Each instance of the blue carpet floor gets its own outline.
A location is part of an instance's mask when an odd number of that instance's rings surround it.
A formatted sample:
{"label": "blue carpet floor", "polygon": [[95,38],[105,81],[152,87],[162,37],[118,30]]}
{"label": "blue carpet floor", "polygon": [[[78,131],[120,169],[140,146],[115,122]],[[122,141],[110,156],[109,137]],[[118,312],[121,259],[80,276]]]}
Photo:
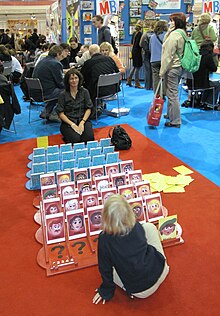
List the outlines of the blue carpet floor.
{"label": "blue carpet floor", "polygon": [[[220,167],[219,163],[220,151],[220,112],[216,111],[204,111],[196,109],[186,108],[181,108],[182,125],[180,129],[176,128],[166,128],[164,125],[166,119],[162,118],[159,126],[155,128],[147,126],[146,115],[150,106],[153,96],[153,91],[141,90],[126,86],[124,82],[124,105],[122,94],[120,92],[120,101],[121,107],[125,106],[131,109],[129,115],[118,118],[109,117],[104,115],[100,117],[97,124],[94,121],[94,128],[119,124],[127,123],[165,149],[202,174],[217,185],[220,186]],[[20,101],[22,112],[20,115],[15,116],[15,122],[17,134],[10,133],[3,130],[0,136],[0,143],[12,142],[47,135],[59,134],[59,123],[50,123],[44,124],[43,120],[36,121],[29,124],[28,121],[29,103],[22,100],[23,95],[19,86],[15,86],[15,91]],[[39,113],[35,107],[31,114],[33,119],[39,118]],[[181,98],[181,103],[187,98],[187,94],[182,91]],[[109,101],[108,107],[116,107],[116,101]],[[146,161],[152,159],[146,151]],[[166,114],[166,102],[163,111]],[[163,163],[163,161],[158,161],[158,164]],[[152,170],[153,173],[158,170]]]}

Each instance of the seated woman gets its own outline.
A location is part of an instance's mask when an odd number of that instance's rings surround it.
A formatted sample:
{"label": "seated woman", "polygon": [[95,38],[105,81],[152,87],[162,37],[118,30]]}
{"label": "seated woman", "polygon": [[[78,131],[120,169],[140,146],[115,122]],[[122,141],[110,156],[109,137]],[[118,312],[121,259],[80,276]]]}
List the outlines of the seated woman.
{"label": "seated woman", "polygon": [[107,42],[104,42],[100,44],[100,53],[103,55],[111,57],[115,62],[118,68],[120,73],[123,74],[125,73],[125,67],[122,63],[120,59],[114,52],[113,48],[111,44]]}
{"label": "seated woman", "polygon": [[[213,53],[214,45],[211,40],[206,40],[201,44],[200,48],[201,60],[199,70],[193,73],[194,85],[194,89],[206,89],[214,87],[214,101],[215,109],[219,110],[218,98],[220,90],[220,81],[211,81],[209,78],[209,74],[212,72],[216,72],[217,70],[218,61],[215,54]],[[199,108],[208,109],[211,104],[212,106],[213,100],[213,90],[204,90],[204,92],[199,94],[197,92],[194,97],[194,103],[191,95],[192,85],[192,80],[187,78],[188,94],[188,100],[184,101],[182,106],[187,107],[193,106]]]}
{"label": "seated woman", "polygon": [[94,140],[94,134],[92,124],[89,119],[93,105],[91,100],[89,94],[88,90],[82,87],[83,78],[81,74],[78,70],[74,69],[70,69],[65,75],[64,79],[65,91],[61,93],[58,100],[58,104],[56,108],[57,113],[62,122],[61,123],[60,130],[66,143],[72,143],[85,142]]}
{"label": "seated woman", "polygon": [[165,279],[169,272],[169,267],[167,263],[157,229],[153,223],[145,223],[142,225],[136,221],[135,215],[127,201],[120,195],[111,195],[104,205],[102,217],[102,222],[103,232],[99,235],[98,244],[98,265],[102,278],[102,282],[93,299],[93,303],[96,304],[103,300],[103,304],[114,296],[116,285],[125,290],[130,297],[146,298],[154,293]]}

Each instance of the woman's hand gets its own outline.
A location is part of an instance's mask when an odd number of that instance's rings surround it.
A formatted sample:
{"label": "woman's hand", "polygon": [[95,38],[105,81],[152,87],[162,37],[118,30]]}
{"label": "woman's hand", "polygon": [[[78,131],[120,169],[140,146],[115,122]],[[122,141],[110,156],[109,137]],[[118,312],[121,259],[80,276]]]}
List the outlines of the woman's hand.
{"label": "woman's hand", "polygon": [[74,122],[72,125],[71,123],[71,128],[77,133],[80,135],[82,134],[80,127],[75,124]]}
{"label": "woman's hand", "polygon": [[103,305],[104,303],[105,305],[105,301],[98,292],[97,288],[96,291],[97,292],[93,298],[93,304],[98,304],[101,300]]}
{"label": "woman's hand", "polygon": [[84,121],[81,121],[79,124],[79,129],[81,133],[80,136],[84,131]]}

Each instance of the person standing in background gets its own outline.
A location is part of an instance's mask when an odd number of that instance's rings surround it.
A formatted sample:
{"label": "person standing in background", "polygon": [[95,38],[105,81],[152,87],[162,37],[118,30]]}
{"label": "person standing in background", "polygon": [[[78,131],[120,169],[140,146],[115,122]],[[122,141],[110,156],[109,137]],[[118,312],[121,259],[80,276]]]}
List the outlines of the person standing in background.
{"label": "person standing in background", "polygon": [[143,89],[144,87],[141,86],[140,81],[140,70],[143,64],[142,57],[142,49],[140,46],[140,42],[142,35],[142,31],[143,25],[141,21],[135,25],[135,30],[132,36],[132,45],[133,43],[131,54],[132,52],[132,64],[133,64],[126,82],[127,85],[132,86],[132,78],[134,74],[135,80],[135,88]]}
{"label": "person standing in background", "polygon": [[214,43],[217,39],[216,33],[212,25],[210,25],[211,19],[210,14],[208,13],[203,13],[199,18],[198,26],[194,28],[193,32],[192,33],[192,39],[195,40],[198,46],[199,48],[205,40],[210,40]]}
{"label": "person standing in background", "polygon": [[104,21],[102,16],[100,15],[95,15],[92,20],[92,24],[98,29],[98,45],[99,45],[103,42],[109,42],[111,45],[111,35],[110,28],[107,26],[105,26],[103,25]]}
{"label": "person standing in background", "polygon": [[185,40],[183,36],[187,36],[186,33],[186,17],[184,13],[178,12],[170,15],[170,26],[164,38],[164,42],[162,48],[162,53],[160,73],[160,77],[164,78],[164,82],[166,91],[166,95],[168,98],[167,113],[164,117],[169,120],[165,124],[166,127],[173,127],[180,128],[181,124],[180,107],[179,97],[178,92],[179,83],[182,72],[181,62],[177,54],[177,50],[180,56],[182,56],[184,51],[185,44]]}
{"label": "person standing in background", "polygon": [[162,20],[158,20],[160,21],[157,21],[154,27],[154,32],[150,39],[149,47],[150,53],[150,60],[152,72],[153,89],[155,93],[157,87],[160,80],[159,71],[160,73],[161,62],[162,46],[164,37],[168,29],[167,25],[167,21]]}
{"label": "person standing in background", "polygon": [[145,89],[149,90],[152,89],[152,74],[150,61],[151,55],[150,49],[149,47],[150,39],[153,33],[152,28],[153,30],[153,25],[152,23],[150,29],[143,34],[140,41],[140,47],[142,47],[144,54],[143,60],[144,70],[145,85]]}

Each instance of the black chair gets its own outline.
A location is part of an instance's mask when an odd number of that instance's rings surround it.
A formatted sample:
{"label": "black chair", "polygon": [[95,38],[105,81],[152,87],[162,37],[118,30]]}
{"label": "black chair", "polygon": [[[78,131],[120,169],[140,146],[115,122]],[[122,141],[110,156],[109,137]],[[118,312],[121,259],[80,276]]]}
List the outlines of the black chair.
{"label": "black chair", "polygon": [[[97,121],[98,116],[97,114],[98,104],[99,100],[103,101],[107,101],[111,98],[115,96],[117,101],[118,109],[117,113],[114,113],[105,109],[104,112],[106,114],[111,116],[118,117],[120,116],[120,107],[118,94],[120,90],[120,80],[121,74],[119,73],[115,73],[111,74],[108,74],[100,75],[98,80],[97,87],[97,91],[95,100],[96,110],[96,123]],[[108,95],[104,95],[104,97],[102,93],[102,88],[107,87],[109,86],[113,86],[113,90],[114,92]]]}
{"label": "black chair", "polygon": [[29,124],[31,121],[31,112],[32,108],[38,106],[38,107],[41,106],[45,107],[46,103],[56,100],[58,98],[46,99],[43,94],[43,89],[40,80],[37,78],[25,78],[26,83],[28,88],[28,92],[30,101],[29,112]]}
{"label": "black chair", "polygon": [[11,76],[12,70],[12,61],[3,61],[4,70],[3,75],[7,77],[8,79],[9,81]]}
{"label": "black chair", "polygon": [[[185,82],[190,81],[190,83],[191,87],[188,87],[188,94],[190,93],[192,104],[192,112],[195,106],[196,96],[200,95],[200,98],[198,99],[202,100],[202,97],[205,91],[207,91],[211,90],[212,92],[212,103],[207,105],[210,105],[214,112],[215,102],[215,87],[204,88],[196,89],[194,83],[194,79],[193,74],[187,71],[184,71],[181,77],[181,84],[183,84],[185,84]],[[180,97],[181,99],[182,88],[183,90],[183,85],[181,86]]]}

